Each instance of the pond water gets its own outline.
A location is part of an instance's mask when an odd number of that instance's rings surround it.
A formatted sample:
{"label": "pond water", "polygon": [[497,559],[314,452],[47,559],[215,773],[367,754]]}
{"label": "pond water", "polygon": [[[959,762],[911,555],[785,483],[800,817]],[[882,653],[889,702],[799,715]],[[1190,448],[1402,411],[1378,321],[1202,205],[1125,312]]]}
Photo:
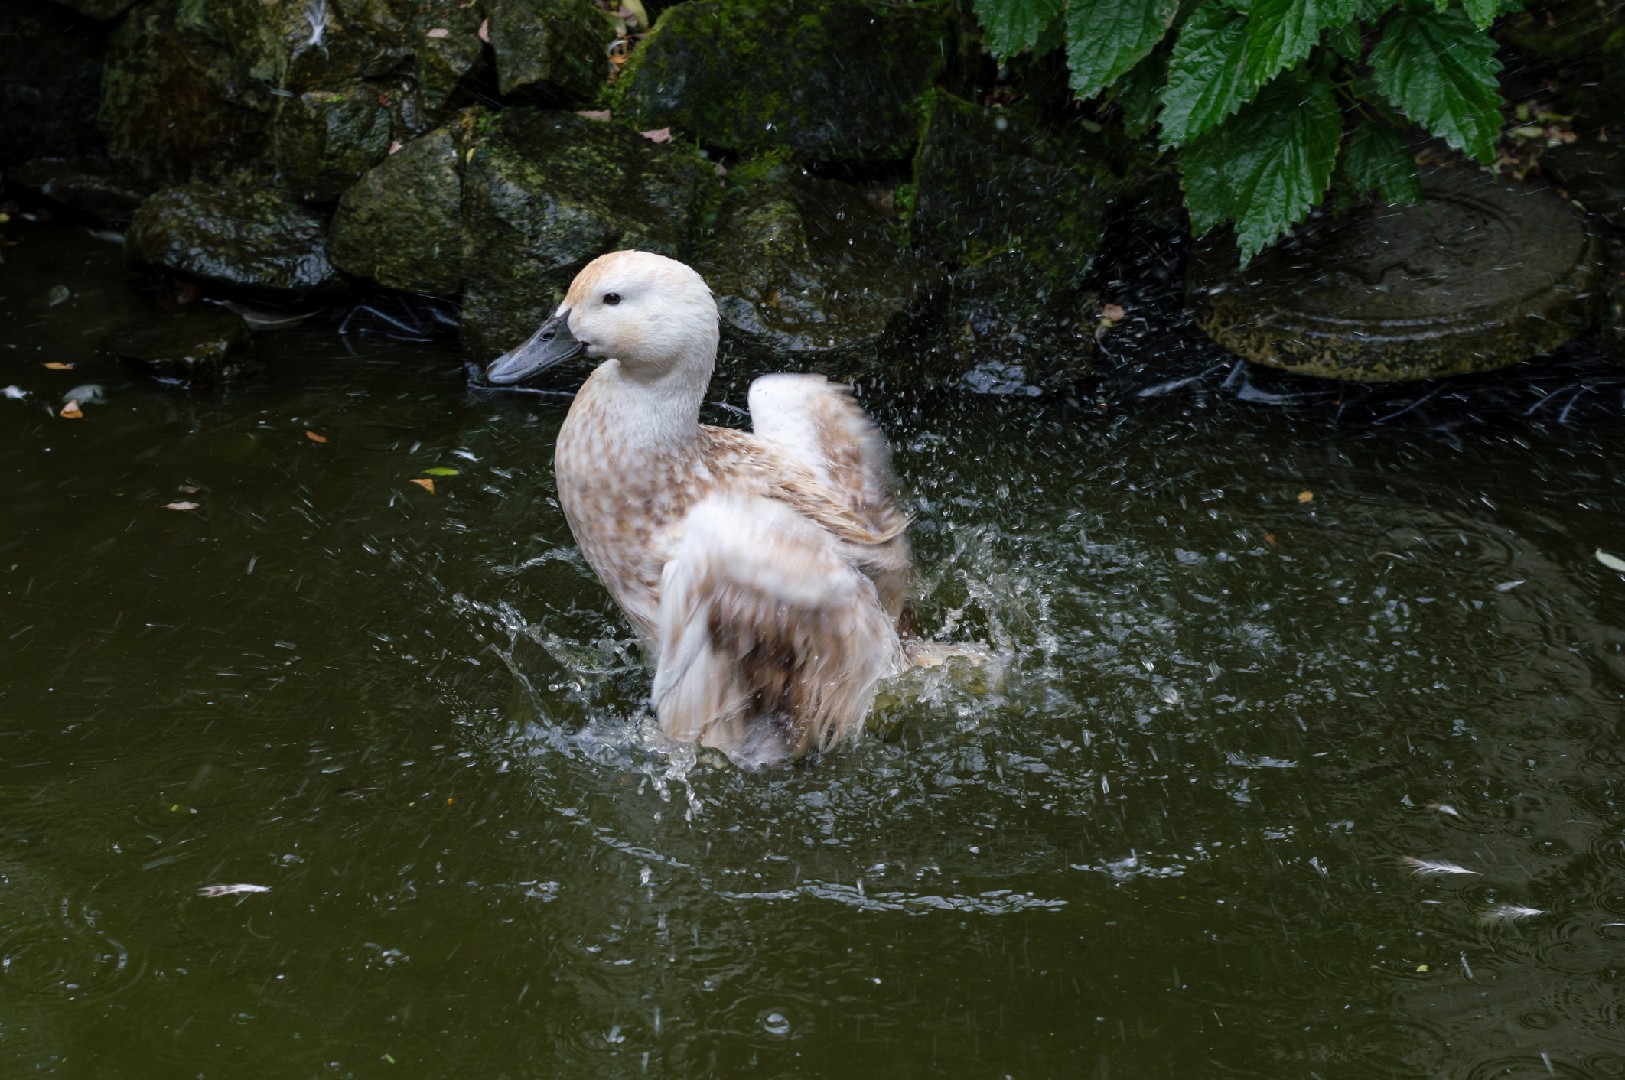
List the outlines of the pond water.
{"label": "pond water", "polygon": [[[644,705],[650,679],[625,625],[572,546],[554,498],[549,459],[567,397],[473,393],[454,350],[349,341],[321,328],[260,337],[271,376],[231,390],[186,393],[94,358],[89,341],[127,298],[106,282],[119,250],[74,232],[14,230],[0,275],[0,379],[28,397],[0,400],[0,643],[0,1074],[152,1076],[1625,1076],[1625,579],[1595,554],[1625,555],[1625,418],[1600,360],[1577,376],[1612,409],[1556,423],[1558,407],[1453,425],[1336,423],[1332,403],[1286,408],[1210,358],[1139,356],[1064,401],[871,391],[915,519],[921,628],[983,649],[986,662],[911,673],[881,694],[876,732],[848,753],[755,773],[659,740]],[[87,381],[105,396],[68,421],[47,408]]]}

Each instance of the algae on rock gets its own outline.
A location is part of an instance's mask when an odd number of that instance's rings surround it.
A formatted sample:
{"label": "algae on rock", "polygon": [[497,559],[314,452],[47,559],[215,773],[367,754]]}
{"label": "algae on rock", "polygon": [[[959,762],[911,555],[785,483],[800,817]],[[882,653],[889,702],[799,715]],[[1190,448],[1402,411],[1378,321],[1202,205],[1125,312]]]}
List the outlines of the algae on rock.
{"label": "algae on rock", "polygon": [[771,7],[748,0],[691,0],[664,12],[617,82],[617,109],[641,128],[674,127],[714,149],[743,155],[787,148],[798,160],[855,162],[907,160],[917,135],[917,104],[944,71],[949,50],[946,23],[930,10],[854,0],[794,0]]}
{"label": "algae on rock", "polygon": [[279,191],[246,183],[227,187],[199,184],[164,189],[151,197],[135,212],[125,241],[134,261],[219,285],[242,290],[306,294],[337,282],[327,255],[323,221]]}
{"label": "algae on rock", "polygon": [[330,251],[334,264],[346,272],[394,289],[450,296],[461,290],[463,278],[462,210],[462,164],[465,137],[459,126],[439,128],[410,142],[375,166],[343,195],[331,224]]}

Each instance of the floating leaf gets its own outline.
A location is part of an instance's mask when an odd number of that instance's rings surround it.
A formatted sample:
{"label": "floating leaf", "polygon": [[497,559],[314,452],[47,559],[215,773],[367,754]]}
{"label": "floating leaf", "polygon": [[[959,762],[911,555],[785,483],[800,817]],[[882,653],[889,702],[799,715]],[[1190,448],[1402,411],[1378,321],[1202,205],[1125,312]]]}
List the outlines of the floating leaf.
{"label": "floating leaf", "polygon": [[84,415],[77,401],[73,400],[69,400],[62,408],[58,414],[61,418],[70,419],[80,419]]}
{"label": "floating leaf", "polygon": [[198,509],[201,504],[193,501],[176,501],[174,502],[166,503],[163,508],[172,510],[183,511],[188,511]]}
{"label": "floating leaf", "polygon": [[1595,552],[1595,558],[1604,566],[1616,571],[1625,572],[1625,560],[1598,548]]}
{"label": "floating leaf", "polygon": [[423,470],[423,475],[431,477],[447,477],[460,475],[460,470],[452,467],[434,467]]}
{"label": "floating leaf", "polygon": [[68,362],[45,362],[43,365],[46,369],[62,371],[71,370],[75,367],[74,363]]}
{"label": "floating leaf", "polygon": [[1300,504],[1306,504],[1312,502],[1315,496],[1313,492],[1308,490],[1303,490],[1298,493],[1297,500]]}
{"label": "floating leaf", "polygon": [[431,494],[435,492],[435,484],[433,479],[429,478],[415,478],[410,481],[422,487]]}
{"label": "floating leaf", "polygon": [[307,429],[305,432],[306,437],[311,441],[318,443],[325,443],[329,440],[324,436],[312,430]]}

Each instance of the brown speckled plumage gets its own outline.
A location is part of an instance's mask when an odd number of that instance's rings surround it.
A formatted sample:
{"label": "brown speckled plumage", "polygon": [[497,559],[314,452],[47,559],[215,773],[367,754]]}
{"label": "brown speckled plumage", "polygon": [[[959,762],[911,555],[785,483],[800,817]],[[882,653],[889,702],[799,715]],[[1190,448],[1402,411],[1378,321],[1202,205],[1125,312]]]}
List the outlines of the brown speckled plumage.
{"label": "brown speckled plumage", "polygon": [[594,261],[579,274],[560,308],[574,337],[605,360],[583,385],[559,434],[554,461],[561,506],[584,555],[657,660],[653,701],[662,726],[672,737],[720,747],[741,762],[756,763],[832,747],[860,733],[878,681],[902,662],[896,627],[910,572],[905,516],[895,507],[884,441],[845,389],[813,375],[779,375],[756,381],[749,397],[755,433],[703,426],[697,421],[718,345],[716,308],[702,280],[684,265],[646,252],[617,252]]}

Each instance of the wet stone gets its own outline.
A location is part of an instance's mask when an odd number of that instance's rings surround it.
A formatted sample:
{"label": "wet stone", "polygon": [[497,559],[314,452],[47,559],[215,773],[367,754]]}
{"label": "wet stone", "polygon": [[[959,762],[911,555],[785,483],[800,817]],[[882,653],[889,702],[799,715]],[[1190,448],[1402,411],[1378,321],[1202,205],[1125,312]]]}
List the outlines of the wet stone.
{"label": "wet stone", "polygon": [[375,166],[344,194],[332,221],[330,251],[334,263],[344,271],[392,289],[446,295],[457,293],[462,287],[461,174],[462,136],[459,128],[444,127],[413,140]]}
{"label": "wet stone", "polygon": [[322,220],[280,192],[262,187],[196,184],[166,189],[149,198],[136,212],[126,237],[127,251],[136,262],[233,289],[304,294],[337,282],[337,275],[327,257],[325,230]]}
{"label": "wet stone", "polygon": [[108,333],[101,344],[104,350],[119,359],[141,367],[160,379],[192,385],[236,381],[258,374],[261,368],[248,352],[249,334],[242,317],[215,307],[184,307],[156,313],[145,322],[123,325]]}
{"label": "wet stone", "polygon": [[138,207],[152,192],[103,160],[76,158],[71,159],[40,159],[28,162],[8,171],[7,179],[57,203],[107,223],[121,225],[129,221]]}
{"label": "wet stone", "polygon": [[618,107],[641,128],[673,127],[703,139],[710,148],[745,154],[785,148],[801,161],[896,161],[908,158],[918,133],[918,103],[942,72],[949,52],[945,23],[924,8],[839,0],[834,3],[794,0],[782,5],[762,5],[746,0],[692,0],[665,11],[618,81]]}
{"label": "wet stone", "polygon": [[589,0],[486,0],[485,9],[489,16],[489,33],[501,94],[556,103],[587,102],[604,85],[608,66],[606,49],[615,36],[613,21]]}
{"label": "wet stone", "polygon": [[1613,228],[1625,230],[1625,145],[1590,142],[1553,147],[1544,153],[1540,162],[1542,172],[1558,184],[1574,199]]}
{"label": "wet stone", "polygon": [[1501,368],[1550,351],[1589,329],[1599,302],[1600,245],[1577,207],[1550,190],[1503,182],[1466,168],[1424,175],[1425,205],[1380,207],[1363,216],[1312,223],[1239,270],[1234,246],[1210,238],[1196,247],[1189,266],[1187,299],[1199,326],[1225,348],[1249,360],[1301,374],[1361,382],[1402,381]]}
{"label": "wet stone", "polygon": [[924,260],[898,247],[889,208],[890,191],[801,176],[767,176],[741,184],[725,200],[714,230],[694,259],[716,296],[729,355],[760,371],[795,366],[841,377],[872,369],[883,358],[896,354],[920,309],[929,301],[934,273]]}

